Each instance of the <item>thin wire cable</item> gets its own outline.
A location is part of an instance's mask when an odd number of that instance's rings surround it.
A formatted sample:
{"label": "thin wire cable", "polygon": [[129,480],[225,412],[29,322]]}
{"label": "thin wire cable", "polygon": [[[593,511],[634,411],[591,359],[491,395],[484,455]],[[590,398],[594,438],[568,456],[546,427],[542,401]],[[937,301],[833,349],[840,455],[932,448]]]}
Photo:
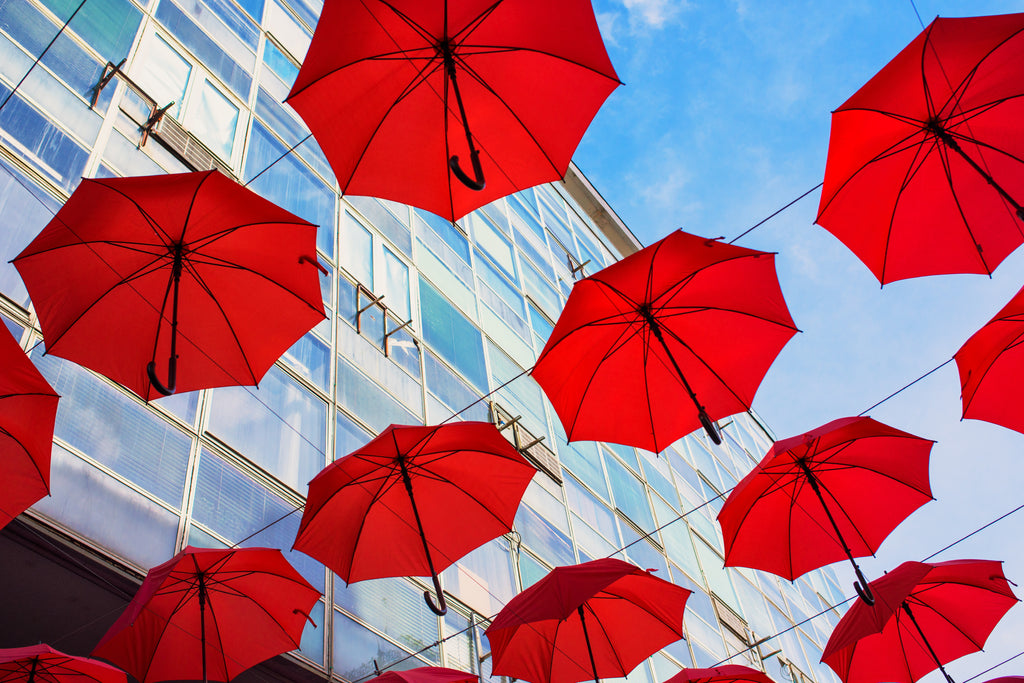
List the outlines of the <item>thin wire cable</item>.
{"label": "thin wire cable", "polygon": [[881,405],[902,392],[936,372],[954,360],[952,357],[941,364],[912,381],[891,394],[862,411],[858,416],[863,416],[875,408]]}
{"label": "thin wire cable", "polygon": [[70,23],[88,0],[81,0],[81,2],[74,11],[64,23],[56,35],[51,40],[42,51],[20,80],[6,97],[0,105],[0,111],[4,107],[13,96],[39,63],[43,57],[63,33]]}
{"label": "thin wire cable", "polygon": [[926,562],[945,551],[975,535],[1019,511],[1024,509],[1024,503],[981,527],[928,556],[922,561]]}
{"label": "thin wire cable", "polygon": [[1024,650],[983,671],[970,678],[966,679],[961,683],[969,683],[974,680],[1015,659],[1024,655]]}
{"label": "thin wire cable", "polygon": [[729,244],[733,244],[737,241],[773,218],[823,186],[823,182],[816,185],[763,219],[758,222],[728,242]]}
{"label": "thin wire cable", "polygon": [[294,151],[306,141],[313,137],[312,133],[309,133],[277,158],[266,167],[243,184],[242,187],[247,187],[254,181]]}
{"label": "thin wire cable", "polygon": [[922,30],[926,28],[921,16],[915,3],[915,0],[910,0],[911,6],[920,25]]}

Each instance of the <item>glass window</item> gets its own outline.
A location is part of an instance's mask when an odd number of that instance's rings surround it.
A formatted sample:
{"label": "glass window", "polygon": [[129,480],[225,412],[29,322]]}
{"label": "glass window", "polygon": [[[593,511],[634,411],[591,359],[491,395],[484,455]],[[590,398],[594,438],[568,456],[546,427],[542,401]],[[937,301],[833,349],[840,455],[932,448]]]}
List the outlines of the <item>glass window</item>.
{"label": "glass window", "polygon": [[472,229],[472,233],[477,244],[492,258],[494,262],[512,282],[517,282],[514,254],[511,242],[496,229],[491,222],[480,214],[474,213],[469,215],[467,219]]}
{"label": "glass window", "polygon": [[335,461],[353,452],[367,443],[373,438],[371,434],[357,424],[342,411],[337,411],[337,427],[335,443]]}
{"label": "glass window", "polygon": [[234,146],[235,134],[239,118],[239,109],[231,101],[206,79],[204,79],[197,94],[197,99],[191,108],[186,121],[188,128],[215,153],[225,160],[230,162]]}
{"label": "glass window", "polygon": [[610,495],[602,466],[602,457],[596,443],[584,441],[566,443],[566,439],[560,423],[556,419],[555,424],[556,434],[552,445],[556,445],[561,464],[568,469],[583,482],[604,499],[609,501]]}
{"label": "glass window", "polygon": [[382,431],[390,424],[423,424],[422,417],[409,411],[396,399],[343,358],[338,358],[337,390],[339,404],[377,431]]}
{"label": "glass window", "polygon": [[431,416],[430,423],[437,423],[454,413],[474,404],[472,408],[459,415],[465,420],[488,421],[488,410],[486,402],[479,400],[481,395],[453,372],[430,351],[426,351],[424,357],[424,372],[428,390],[438,398],[447,409],[443,415]]}
{"label": "glass window", "polygon": [[347,196],[344,198],[354,207],[375,227],[405,255],[411,257],[411,230],[379,201],[371,197]]}
{"label": "glass window", "polygon": [[738,613],[741,612],[738,599],[732,585],[729,571],[724,568],[724,561],[720,555],[700,539],[695,539],[695,547],[707,581],[712,591],[716,595]]}
{"label": "glass window", "polygon": [[[70,192],[76,187],[83,173],[88,156],[87,151],[20,96],[15,94],[0,113],[0,127],[20,144],[23,156],[47,176],[53,179],[64,189]],[[0,102],[12,91],[8,86],[0,84]]]}
{"label": "glass window", "polygon": [[619,540],[614,513],[581,485],[571,476],[567,476],[564,481],[569,507],[591,526],[612,542],[618,544]]}
{"label": "glass window", "polygon": [[253,78],[248,70],[234,59],[188,17],[179,7],[169,0],[163,0],[159,5],[156,12],[156,18],[187,48],[194,54],[199,61],[230,88],[242,101],[248,101]]}
{"label": "glass window", "polygon": [[427,282],[421,276],[419,289],[423,334],[423,338],[447,361],[458,370],[479,389],[483,390],[487,384],[482,335],[467,318],[463,315]]}
{"label": "glass window", "polygon": [[341,265],[358,281],[368,287],[373,287],[373,254],[372,233],[364,227],[346,210],[341,226],[341,243],[339,259]]}
{"label": "glass window", "polygon": [[562,306],[560,296],[553,287],[548,283],[528,260],[522,260],[524,288],[528,295],[551,317],[557,318],[561,311]]}
{"label": "glass window", "polygon": [[[334,600],[336,604],[412,651],[420,651],[438,640],[438,619],[423,605],[423,591],[403,578],[383,578],[357,582],[346,586],[342,580],[335,581]],[[436,646],[424,651],[421,655],[439,664],[439,654]]]}
{"label": "glass window", "polygon": [[333,627],[333,672],[350,681],[369,679],[375,675],[375,664],[383,671],[389,668],[400,670],[424,666],[425,662],[409,656],[405,650],[378,635],[336,610],[334,614]]}
{"label": "glass window", "polygon": [[[127,55],[141,21],[141,12],[127,0],[88,0],[68,26],[105,59],[116,64]],[[61,23],[67,20],[79,5],[80,0],[42,0],[43,4],[55,14]]]}
{"label": "glass window", "polygon": [[174,553],[179,517],[158,504],[79,458],[60,446],[54,445],[51,465],[51,495],[36,503],[33,509],[47,515],[140,567],[151,567],[163,562]]}
{"label": "glass window", "polygon": [[313,383],[324,392],[328,392],[328,387],[330,368],[330,347],[311,332],[303,336],[283,354],[282,359],[290,366]]}
{"label": "glass window", "polygon": [[286,54],[281,51],[274,42],[268,39],[265,43],[263,58],[264,64],[271,68],[290,88],[298,74],[299,68]]}
{"label": "glass window", "polygon": [[146,410],[140,403],[79,366],[50,355],[44,356],[36,352],[32,360],[62,398],[58,405],[54,435],[176,508],[182,505],[191,439],[155,414]]}
{"label": "glass window", "polygon": [[8,259],[20,252],[50,220],[59,207],[59,203],[36,186],[23,175],[4,162],[0,161],[0,252],[8,256],[0,260],[0,291],[22,306],[27,306],[29,299],[28,294],[16,270]]}
{"label": "glass window", "polygon": [[653,531],[655,526],[653,517],[645,488],[642,482],[618,461],[611,457],[605,461],[616,507],[624,513],[636,524],[647,533]]}
{"label": "glass window", "polygon": [[444,634],[445,632],[443,647],[445,658],[445,666],[468,672],[476,671],[477,665],[477,655],[474,634],[470,627],[469,619],[453,609],[449,609],[447,613],[443,618]]}
{"label": "glass window", "polygon": [[660,572],[657,576],[669,580],[668,564],[663,554],[645,537],[638,534],[632,526],[619,517],[617,520],[619,524],[620,533],[623,540],[623,547],[628,560],[640,567]]}
{"label": "glass window", "polygon": [[[468,266],[470,262],[470,249],[468,241],[465,236],[455,225],[435,214],[419,209],[413,209],[414,223],[417,227],[417,234],[427,246],[443,257],[449,251],[463,261]],[[440,243],[446,245],[448,250],[439,249]]]}
{"label": "glass window", "polygon": [[298,491],[305,490],[306,484],[325,466],[327,408],[325,403],[303,388],[276,365],[265,375],[257,392],[245,387],[227,387],[213,390],[209,420],[210,430],[259,465]]}
{"label": "glass window", "polygon": [[496,614],[517,592],[511,553],[507,541],[499,538],[486,543],[462,558],[455,564],[443,572],[443,585],[473,609],[484,614]]}
{"label": "glass window", "polygon": [[547,575],[550,570],[538,560],[528,553],[524,552],[520,552],[518,560],[522,589],[525,590]]}
{"label": "glass window", "polygon": [[[286,96],[288,90],[282,86],[283,92],[277,98],[262,87],[258,88],[255,112],[285,143],[290,148],[296,145],[294,153],[301,157],[322,177],[333,187],[335,183],[333,173],[320,147],[290,107],[286,109],[279,100]],[[333,258],[333,249],[323,250]]]}
{"label": "glass window", "polygon": [[568,536],[557,529],[554,525],[547,521],[527,505],[523,504],[519,507],[515,520],[515,528],[519,533],[524,544],[546,562],[553,566],[570,565],[576,563],[572,545]]}
{"label": "glass window", "polygon": [[132,70],[133,79],[156,101],[158,107],[162,107],[172,102],[175,104],[167,112],[180,120],[187,85],[193,66],[175,50],[159,35],[151,34],[144,47],[142,56],[135,60]]}
{"label": "glass window", "polygon": [[384,280],[381,284],[381,293],[386,296],[385,303],[403,322],[410,319],[409,288],[409,267],[389,249],[384,246],[383,251],[383,268]]}

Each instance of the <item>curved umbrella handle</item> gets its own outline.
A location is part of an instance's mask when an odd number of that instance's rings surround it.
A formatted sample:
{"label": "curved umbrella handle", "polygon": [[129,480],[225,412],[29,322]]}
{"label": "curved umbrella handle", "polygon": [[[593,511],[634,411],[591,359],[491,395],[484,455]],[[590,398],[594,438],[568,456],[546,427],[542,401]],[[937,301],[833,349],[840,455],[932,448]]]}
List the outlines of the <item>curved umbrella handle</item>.
{"label": "curved umbrella handle", "polygon": [[169,396],[174,394],[176,389],[176,364],[177,356],[171,356],[168,363],[168,384],[164,385],[156,375],[155,366],[155,361],[150,361],[147,365],[146,369],[148,377],[154,389],[164,396]]}
{"label": "curved umbrella handle", "polygon": [[453,174],[465,185],[470,189],[476,191],[482,191],[486,186],[482,167],[479,157],[479,151],[473,148],[470,155],[475,178],[470,178],[461,168],[459,164],[459,157],[454,155],[450,158],[448,164]]}
{"label": "curved umbrella handle", "polygon": [[435,573],[432,577],[433,583],[438,600],[438,604],[435,604],[429,591],[424,591],[424,598],[427,605],[436,615],[443,616],[447,613],[448,609],[442,588],[441,588],[438,576]]}
{"label": "curved umbrella handle", "polygon": [[869,606],[873,606],[875,603],[875,597],[874,597],[869,584],[861,572],[860,568],[855,565],[855,572],[858,580],[854,582],[854,587],[859,597]]}
{"label": "curved umbrella handle", "polygon": [[715,445],[721,445],[722,441],[721,436],[717,427],[713,421],[709,417],[702,406],[699,411],[699,420],[704,429]]}

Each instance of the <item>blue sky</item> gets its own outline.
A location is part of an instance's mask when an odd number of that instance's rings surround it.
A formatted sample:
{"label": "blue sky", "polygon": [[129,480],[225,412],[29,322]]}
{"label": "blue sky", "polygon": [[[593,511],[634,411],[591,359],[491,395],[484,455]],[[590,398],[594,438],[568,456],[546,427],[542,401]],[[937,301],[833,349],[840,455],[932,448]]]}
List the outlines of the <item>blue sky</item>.
{"label": "blue sky", "polygon": [[[733,237],[822,181],[832,109],[836,108],[922,30],[910,0],[595,0],[594,5],[612,60],[626,85],[612,94],[580,145],[574,160],[639,238],[649,244],[679,227],[699,235]],[[738,242],[744,246],[778,252],[777,265],[789,306],[802,332],[784,349],[762,385],[753,405],[781,438],[804,432],[839,417],[855,415],[946,360],[1024,284],[1024,256],[1019,249],[990,278],[974,275],[941,276],[897,282],[880,289],[877,281],[853,254],[813,222],[820,193],[814,193]],[[984,422],[960,420],[959,380],[953,363],[869,413],[878,420],[938,442],[931,457],[934,501],[916,512],[884,543],[877,558],[860,562],[870,579],[906,560],[919,560],[1024,502],[1024,435]],[[935,558],[1003,559],[1006,576],[1024,585],[1024,510]],[[958,683],[1024,650],[1024,607],[1017,605],[994,631],[985,653],[969,655],[946,667]],[[1024,12],[1024,2],[915,0],[925,24],[935,17]],[[980,679],[1024,673],[1024,656]],[[939,683],[942,675],[935,671],[923,680]]]}

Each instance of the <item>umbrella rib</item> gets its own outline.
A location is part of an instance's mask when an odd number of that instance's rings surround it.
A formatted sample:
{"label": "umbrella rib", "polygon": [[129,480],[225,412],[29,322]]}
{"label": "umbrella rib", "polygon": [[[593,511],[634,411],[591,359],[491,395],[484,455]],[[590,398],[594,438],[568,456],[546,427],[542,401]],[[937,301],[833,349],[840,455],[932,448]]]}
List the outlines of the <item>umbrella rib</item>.
{"label": "umbrella rib", "polygon": [[476,17],[467,22],[462,28],[450,37],[452,41],[457,43],[460,49],[462,46],[462,42],[466,39],[483,24],[504,0],[496,0],[493,4],[487,7]]}
{"label": "umbrella rib", "polygon": [[[90,246],[94,245],[104,245],[116,248],[120,248],[130,252],[141,253],[152,256],[166,256],[168,253],[164,244],[155,244],[143,242],[137,242],[101,239],[93,240],[84,240],[78,239],[78,241],[53,246],[37,250],[23,256],[19,256],[11,260],[12,263],[45,254],[49,254],[64,249],[84,246],[90,249],[98,259],[103,260]],[[157,252],[142,247],[158,247],[162,250]],[[70,227],[63,220],[59,222],[71,231]]]}
{"label": "umbrella rib", "polygon": [[647,414],[650,426],[651,435],[656,448],[658,444],[656,430],[656,424],[653,412],[650,377],[647,368],[650,361],[651,351],[651,336],[653,332],[648,325],[642,325],[639,330],[639,334],[642,340],[641,348],[643,356],[642,375],[646,400]]}
{"label": "umbrella rib", "polygon": [[[612,642],[610,635],[588,600],[584,604],[584,608],[588,610],[593,617],[590,623],[596,623],[601,632],[604,636],[609,650],[615,658],[622,676],[624,676],[629,673],[625,666]],[[596,598],[599,596],[593,596]]]}
{"label": "umbrella rib", "polygon": [[[0,425],[0,433],[9,437],[13,441],[16,446],[22,450],[34,469],[45,489],[47,497],[50,494],[50,486],[47,480],[47,475],[43,473],[39,464],[31,452],[7,429]],[[6,452],[3,459],[10,460],[10,455]]]}
{"label": "umbrella rib", "polygon": [[190,254],[198,252],[225,237],[230,235],[239,230],[251,227],[272,226],[278,231],[285,226],[320,227],[296,216],[296,220],[283,220],[279,219],[267,220],[256,220],[252,222],[228,226],[188,242]]}
{"label": "umbrella rib", "polygon": [[979,259],[986,273],[991,277],[992,273],[992,269],[987,264],[981,245],[977,240],[968,221],[959,197],[954,186],[951,167],[948,156],[948,150],[942,147],[937,150],[949,188],[950,192],[967,233],[974,245]]}
{"label": "umbrella rib", "polygon": [[[976,387],[980,387],[999,358],[1002,353],[1024,342],[1024,329],[1004,348],[998,352],[991,360],[986,363],[979,379],[977,380]],[[965,416],[977,393],[977,388],[972,393],[970,399],[964,403],[963,412]],[[963,399],[963,391],[966,387],[963,384],[961,388],[962,397]],[[968,381],[973,379],[968,375]],[[972,372],[975,368],[969,368]]]}
{"label": "umbrella rib", "polygon": [[[985,54],[981,56],[967,73],[956,88],[953,88],[948,76],[938,59],[938,54],[931,42],[927,41],[932,48],[944,76],[950,89],[950,97],[946,104],[952,103],[951,109],[963,111],[960,107],[960,103],[984,62],[1002,47],[1021,34],[1022,30],[1018,29],[990,48]],[[945,117],[947,121],[949,117]]]}
{"label": "umbrella rib", "polygon": [[979,650],[983,649],[984,643],[978,643],[971,634],[969,634],[959,627],[959,625],[952,620],[945,614],[924,601],[917,597],[921,593],[914,593],[908,596],[908,601],[914,601],[918,605],[933,613],[954,630],[960,634]]}
{"label": "umbrella rib", "polygon": [[[414,30],[423,39],[428,42],[428,45],[432,45],[436,37],[430,33],[427,29],[415,21],[407,14],[401,11],[390,2],[386,0],[376,0],[389,9],[404,23]],[[385,30],[382,23],[372,11],[367,6],[365,1],[360,0],[360,2],[374,18],[382,30],[395,42],[394,38]],[[447,32],[447,24],[443,29]]]}
{"label": "umbrella rib", "polygon": [[[126,192],[117,187],[113,187],[105,183],[99,182],[95,183],[121,196],[137,209],[139,213],[156,235],[157,237],[165,240],[164,245],[169,247],[172,242],[170,235],[148,212],[144,210],[140,204],[129,196]],[[70,230],[72,229],[65,223],[66,227]],[[215,172],[211,170],[209,173]]]}
{"label": "umbrella rib", "polygon": [[[736,393],[728,383],[721,377],[717,371],[713,368],[671,329],[666,328],[665,331],[670,336],[678,343],[706,368],[721,384],[746,410],[750,410],[750,405]],[[775,321],[768,321],[789,329],[794,329]]]}
{"label": "umbrella rib", "polygon": [[923,649],[920,642],[918,642],[913,632],[909,628],[905,629],[901,627],[905,622],[901,622],[902,611],[898,606],[895,613],[896,623],[896,634],[900,646],[900,650],[903,654],[903,662],[906,669],[909,681],[914,681],[919,677],[915,677],[911,669],[904,636],[904,631],[909,632],[913,641],[919,648]]}
{"label": "umbrella rib", "polygon": [[457,56],[461,62],[465,56],[473,56],[477,54],[493,54],[499,52],[527,52],[547,57],[562,62],[567,63],[621,85],[622,81],[616,77],[610,76],[599,69],[567,57],[547,51],[529,47],[474,44],[469,46],[459,45],[470,50],[477,49],[483,50],[487,52],[471,52],[467,55],[466,50],[462,50]]}
{"label": "umbrella rib", "polygon": [[[397,484],[397,477],[387,486],[381,485],[372,496],[370,502],[365,506],[366,512],[360,520],[358,529],[352,543],[351,548],[348,565],[349,571],[349,576],[351,576],[355,562],[356,555],[359,549],[361,537],[366,528],[369,515],[369,510],[383,498],[383,495]],[[328,500],[340,493],[340,489],[334,492]],[[347,577],[342,577],[345,581],[347,586],[350,582]]]}
{"label": "umbrella rib", "polygon": [[[212,622],[212,626],[217,645],[217,652],[219,653],[222,664],[225,677],[229,680],[232,678],[228,666],[228,659],[226,649],[218,623],[218,619],[212,596],[208,594],[206,602],[207,611]],[[201,648],[204,652],[207,646],[205,633],[202,633],[200,639]]]}
{"label": "umbrella rib", "polygon": [[921,494],[926,495],[932,500],[935,500],[930,494],[886,472],[877,469],[873,467],[858,464],[839,466],[827,471],[834,471],[840,469],[858,469],[868,471],[883,478],[888,479],[905,487]]}

